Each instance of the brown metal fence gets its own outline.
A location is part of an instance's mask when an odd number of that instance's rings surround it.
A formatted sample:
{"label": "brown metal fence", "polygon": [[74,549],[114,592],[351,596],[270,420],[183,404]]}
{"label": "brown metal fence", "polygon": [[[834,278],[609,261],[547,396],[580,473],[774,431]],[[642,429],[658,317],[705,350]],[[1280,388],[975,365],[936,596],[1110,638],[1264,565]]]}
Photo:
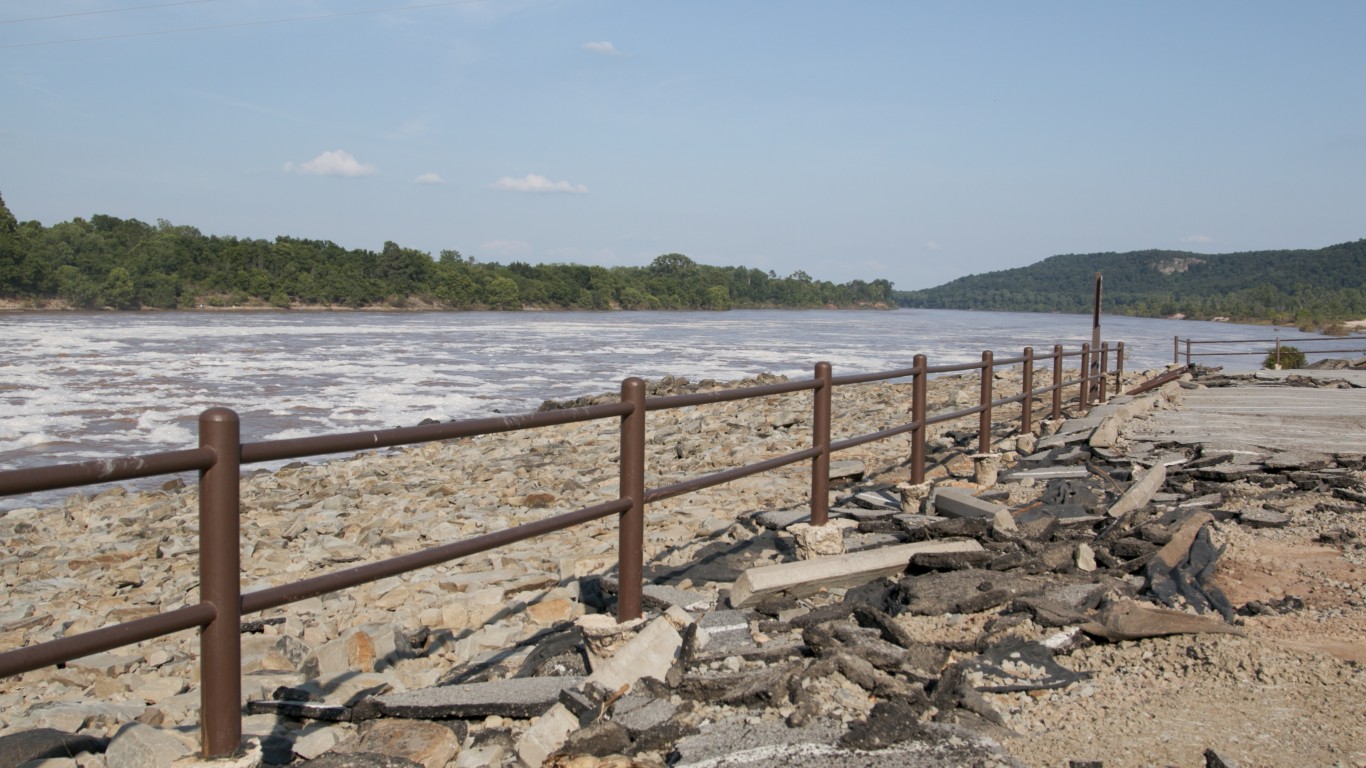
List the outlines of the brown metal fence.
{"label": "brown metal fence", "polygon": [[[1317,355],[1346,353],[1366,356],[1366,338],[1358,336],[1347,337],[1337,336],[1309,337],[1284,340],[1279,337],[1259,339],[1194,340],[1190,338],[1182,339],[1178,336],[1173,337],[1173,363],[1190,366],[1195,358],[1250,356],[1274,357],[1276,365],[1280,365],[1283,347],[1288,346],[1285,342],[1290,341],[1297,345],[1307,345],[1298,350],[1307,354]],[[1266,348],[1248,351],[1236,347],[1248,344],[1273,345],[1270,349]],[[1332,344],[1326,349],[1326,343]],[[1341,346],[1355,344],[1357,346]]]}
{"label": "brown metal fence", "polygon": [[[642,615],[644,505],[807,460],[811,462],[811,519],[817,526],[827,523],[831,453],[910,432],[912,483],[924,482],[926,427],[978,414],[979,452],[990,450],[993,408],[1021,402],[1020,430],[1031,431],[1037,397],[1048,396],[1044,409],[1052,419],[1061,416],[1065,389],[1076,386],[1078,411],[1106,398],[1107,377],[1113,375],[1117,392],[1125,355],[1122,341],[1114,349],[1115,369],[1108,371],[1109,343],[1065,353],[1061,345],[1041,357],[1028,347],[1021,356],[999,359],[986,350],[979,362],[930,367],[924,355],[915,355],[912,367],[875,373],[833,376],[830,364],[817,362],[813,379],[713,392],[646,398],[644,380],[632,377],[621,382],[620,402],[523,415],[476,419],[404,428],[242,444],[238,414],[226,408],[208,408],[199,418],[199,447],[180,451],[0,472],[0,497],[193,471],[199,472],[200,602],[164,613],[0,653],[0,676],[9,676],[193,628],[200,628],[202,754],[206,757],[225,757],[239,750],[241,735],[241,675],[240,620],[242,616],[486,551],[612,515],[619,516],[618,565],[618,620],[625,621]],[[241,592],[239,504],[241,465],[516,431],[616,417],[620,419],[619,498],[496,532],[245,594]],[[649,412],[806,391],[813,392],[813,443],[811,448],[652,489],[645,489],[646,416]],[[833,387],[908,378],[912,384],[912,422],[873,433],[831,441],[831,396]],[[975,407],[930,415],[926,411],[927,381],[932,374],[980,371],[979,400]],[[1022,394],[993,400],[992,380],[998,367],[1022,365]],[[1035,366],[1051,360],[1052,384],[1034,388]],[[1064,360],[1078,357],[1078,379],[1064,380]]]}

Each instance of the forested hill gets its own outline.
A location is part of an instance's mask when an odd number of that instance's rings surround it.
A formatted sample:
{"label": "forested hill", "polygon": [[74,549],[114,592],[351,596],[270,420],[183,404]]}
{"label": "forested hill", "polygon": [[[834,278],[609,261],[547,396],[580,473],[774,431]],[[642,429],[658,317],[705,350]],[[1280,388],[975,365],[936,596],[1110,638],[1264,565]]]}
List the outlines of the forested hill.
{"label": "forested hill", "polygon": [[1104,310],[1110,313],[1158,317],[1181,315],[1194,319],[1228,318],[1237,321],[1254,321],[1311,326],[1366,317],[1366,239],[1313,250],[1286,250],[1215,254],[1152,250],[1135,252],[1058,255],[1026,267],[963,277],[932,289],[896,293],[897,303],[908,307],[1019,311],[1090,312],[1093,303],[1095,273],[1103,273]]}
{"label": "forested hill", "polygon": [[381,251],[347,250],[332,242],[281,237],[269,240],[206,236],[193,227],[160,222],[155,225],[103,215],[46,226],[34,221],[18,222],[0,199],[0,297],[34,307],[57,306],[112,309],[226,307],[237,306],[474,309],[721,309],[756,307],[891,307],[892,283],[882,279],[837,284],[815,280],[801,270],[785,277],[753,268],[705,266],[677,253],[661,255],[645,268],[481,262],[450,249],[437,257],[387,241]]}

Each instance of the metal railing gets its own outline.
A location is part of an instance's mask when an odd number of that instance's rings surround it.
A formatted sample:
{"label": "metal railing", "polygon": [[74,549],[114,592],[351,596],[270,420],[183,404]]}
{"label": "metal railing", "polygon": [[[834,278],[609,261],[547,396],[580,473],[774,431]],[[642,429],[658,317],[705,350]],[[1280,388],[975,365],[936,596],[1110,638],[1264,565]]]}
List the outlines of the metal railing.
{"label": "metal railing", "polygon": [[[1282,356],[1283,341],[1278,334],[1275,338],[1252,339],[1195,340],[1190,338],[1182,339],[1178,336],[1173,337],[1173,363],[1185,365],[1190,366],[1196,357],[1253,356],[1274,357],[1278,367]],[[1355,336],[1324,336],[1292,339],[1295,345],[1308,343],[1315,346],[1304,348],[1295,347],[1306,354],[1320,355],[1346,353],[1366,355],[1366,338]],[[1275,345],[1269,350],[1265,348],[1251,351],[1221,348],[1249,344],[1268,344]],[[1346,343],[1358,343],[1358,347],[1346,348],[1323,348],[1319,345],[1325,342],[1332,342],[1339,345]],[[1195,347],[1200,345],[1208,351],[1195,351]],[[1208,345],[1221,345],[1217,349]]]}
{"label": "metal railing", "polygon": [[[811,461],[811,521],[818,526],[828,522],[830,456],[836,452],[910,432],[912,483],[924,482],[927,426],[978,415],[979,452],[990,451],[993,409],[1020,402],[1020,431],[1031,431],[1038,397],[1049,396],[1043,409],[1052,419],[1061,417],[1065,389],[1075,387],[1079,412],[1106,399],[1107,377],[1113,375],[1118,393],[1124,354],[1122,341],[1114,349],[1115,370],[1108,371],[1110,344],[1093,351],[1088,343],[1070,353],[1055,345],[1051,354],[1036,356],[1031,347],[1016,357],[998,359],[985,350],[980,362],[931,366],[921,353],[910,368],[874,373],[833,376],[830,364],[817,362],[813,379],[711,392],[647,398],[645,381],[634,377],[622,380],[619,402],[523,415],[475,419],[394,429],[242,444],[239,416],[227,408],[210,408],[199,416],[199,447],[188,450],[0,472],[0,497],[194,471],[199,472],[199,602],[155,615],[0,653],[0,676],[10,676],[189,629],[200,628],[202,754],[208,758],[230,756],[239,749],[241,736],[241,616],[457,559],[613,515],[618,515],[618,621],[641,617],[645,505],[803,461]],[[491,533],[244,594],[241,589],[240,483],[242,465],[517,431],[611,418],[620,418],[619,498]],[[645,487],[646,413],[806,391],[813,392],[812,447],[650,490]],[[912,379],[912,421],[874,433],[831,440],[833,387],[906,378]],[[927,385],[930,375],[979,370],[979,403],[971,408],[928,415]],[[1022,365],[1021,394],[993,399],[993,379],[997,367]],[[1035,365],[1051,361],[1052,383],[1034,387]],[[1064,380],[1064,360],[1079,358],[1077,379]]]}

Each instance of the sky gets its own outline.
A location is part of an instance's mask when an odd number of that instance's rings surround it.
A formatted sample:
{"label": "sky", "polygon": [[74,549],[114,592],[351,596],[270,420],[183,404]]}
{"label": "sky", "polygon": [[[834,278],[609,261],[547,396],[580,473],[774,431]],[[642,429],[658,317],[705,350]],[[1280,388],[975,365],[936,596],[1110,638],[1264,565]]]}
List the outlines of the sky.
{"label": "sky", "polygon": [[100,214],[193,226],[205,233],[250,238],[305,237],[379,251],[387,240],[436,255],[448,248],[482,261],[640,266],[673,251],[705,264],[746,266],[840,282],[886,278],[900,289],[929,288],[960,276],[1023,266],[1055,254],[1164,249],[1212,253],[1325,246],[1366,236],[1366,2],[1087,2],[712,0],[197,0],[0,0],[0,195],[18,218],[50,224]]}

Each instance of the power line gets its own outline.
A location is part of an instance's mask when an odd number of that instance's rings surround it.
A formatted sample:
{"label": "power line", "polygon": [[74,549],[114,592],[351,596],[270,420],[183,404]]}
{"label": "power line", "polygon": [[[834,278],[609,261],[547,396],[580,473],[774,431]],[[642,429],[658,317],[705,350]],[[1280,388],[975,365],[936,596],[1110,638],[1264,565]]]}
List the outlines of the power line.
{"label": "power line", "polygon": [[308,16],[230,23],[195,27],[188,27],[100,36],[51,40],[35,42],[0,45],[0,49],[6,49],[77,43],[194,32],[310,21],[334,18],[377,14],[481,3],[489,0],[452,0],[448,2],[438,2],[359,11],[339,12]]}
{"label": "power line", "polygon": [[160,8],[174,6],[212,2],[216,0],[181,0],[177,2],[171,2],[148,5],[89,11],[67,13],[47,16],[0,20],[0,24],[6,24],[26,22],[52,20],[140,10]]}

